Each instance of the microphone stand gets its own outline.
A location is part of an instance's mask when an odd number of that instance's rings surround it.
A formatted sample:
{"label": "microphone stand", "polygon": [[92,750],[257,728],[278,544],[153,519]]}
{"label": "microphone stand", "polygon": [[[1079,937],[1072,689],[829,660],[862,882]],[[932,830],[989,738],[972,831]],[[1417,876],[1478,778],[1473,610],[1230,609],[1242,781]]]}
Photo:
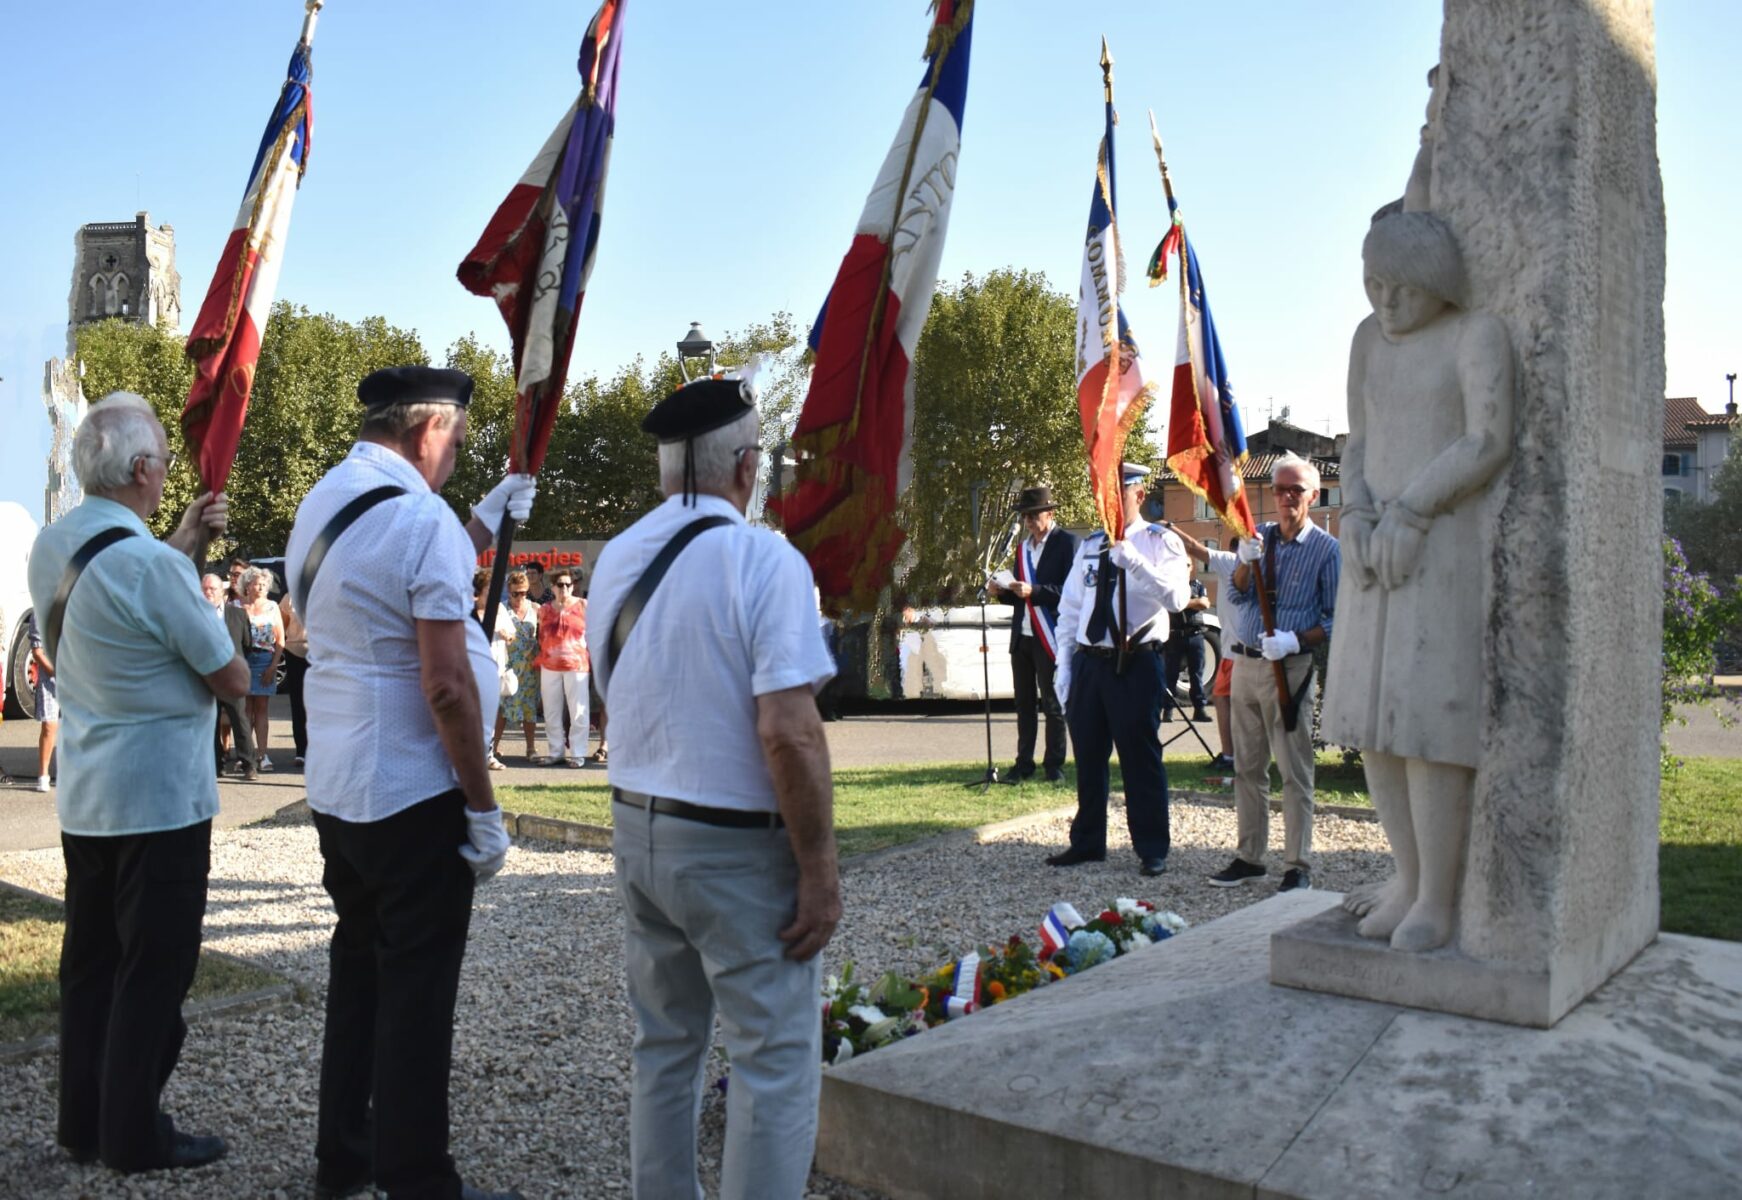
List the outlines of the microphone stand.
{"label": "microphone stand", "polygon": [[[1020,522],[1019,516],[998,544],[988,543],[981,565],[982,582],[978,590],[980,617],[984,715],[986,748],[986,769],[982,776],[963,784],[965,788],[987,791],[994,784],[1015,784],[1020,781],[1014,777],[1001,778],[995,765],[993,752],[989,674],[989,643],[987,605],[989,588],[986,579],[993,559],[1002,557],[1003,549],[1010,541]],[[972,535],[977,545],[980,539],[981,519],[980,496],[986,485],[982,480],[971,485],[971,509]]]}

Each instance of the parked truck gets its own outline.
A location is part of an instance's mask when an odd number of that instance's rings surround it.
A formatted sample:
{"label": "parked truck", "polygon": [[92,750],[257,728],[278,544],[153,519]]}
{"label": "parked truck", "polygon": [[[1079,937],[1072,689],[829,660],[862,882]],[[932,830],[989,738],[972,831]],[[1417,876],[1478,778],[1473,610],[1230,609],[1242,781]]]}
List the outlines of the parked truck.
{"label": "parked truck", "polygon": [[29,678],[30,652],[25,623],[32,611],[27,574],[30,551],[38,531],[37,523],[22,505],[12,501],[0,501],[0,649],[6,653],[0,660],[0,684],[3,688],[4,712],[7,717],[34,717],[34,703]]}

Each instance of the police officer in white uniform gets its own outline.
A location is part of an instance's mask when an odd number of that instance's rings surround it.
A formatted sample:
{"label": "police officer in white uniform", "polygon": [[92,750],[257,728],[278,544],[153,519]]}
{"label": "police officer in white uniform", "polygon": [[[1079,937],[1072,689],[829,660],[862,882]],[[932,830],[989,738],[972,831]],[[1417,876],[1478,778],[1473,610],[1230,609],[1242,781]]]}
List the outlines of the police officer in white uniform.
{"label": "police officer in white uniform", "polygon": [[299,508],[285,562],[309,637],[307,790],[325,864],[323,880],[339,917],[332,942],[318,1116],[316,1194],[322,1198],[360,1194],[372,1182],[390,1197],[493,1197],[462,1184],[448,1151],[448,1080],[458,982],[476,880],[488,879],[503,863],[509,843],[492,791],[481,731],[492,722],[499,692],[496,666],[473,612],[470,585],[476,554],[489,544],[505,512],[525,520],[535,491],[531,476],[510,475],[476,506],[463,526],[437,491],[449,478],[465,435],[472,380],[463,372],[410,365],[374,372],[358,386],[365,413],[359,439],[346,458],[314,486]]}
{"label": "police officer in white uniform", "polygon": [[1046,859],[1049,865],[1061,867],[1105,860],[1110,755],[1116,747],[1121,763],[1130,836],[1144,876],[1162,875],[1170,846],[1167,782],[1158,735],[1164,686],[1163,649],[1169,633],[1169,614],[1181,611],[1190,598],[1190,562],[1177,535],[1140,517],[1148,468],[1124,462],[1121,475],[1125,536],[1115,545],[1101,532],[1084,539],[1062,593],[1057,630],[1059,653],[1055,687],[1066,714],[1077,763],[1078,810],[1072,822],[1069,848]]}
{"label": "police officer in white uniform", "polygon": [[[732,1068],[719,1196],[724,1200],[796,1200],[803,1195],[814,1148],[820,1084],[820,951],[830,939],[841,912],[827,743],[813,695],[835,672],[820,631],[811,571],[799,552],[775,532],[747,524],[744,513],[757,480],[759,445],[753,386],[735,379],[706,379],[685,386],[654,408],[642,428],[658,437],[663,504],[608,544],[599,557],[589,601],[595,678],[611,713],[614,854],[625,918],[627,986],[637,1025],[631,1105],[632,1180],[638,1200],[699,1197],[696,1117],[716,1006]],[[637,611],[638,585],[666,546],[698,519],[716,521],[677,553],[616,650],[618,615]]]}

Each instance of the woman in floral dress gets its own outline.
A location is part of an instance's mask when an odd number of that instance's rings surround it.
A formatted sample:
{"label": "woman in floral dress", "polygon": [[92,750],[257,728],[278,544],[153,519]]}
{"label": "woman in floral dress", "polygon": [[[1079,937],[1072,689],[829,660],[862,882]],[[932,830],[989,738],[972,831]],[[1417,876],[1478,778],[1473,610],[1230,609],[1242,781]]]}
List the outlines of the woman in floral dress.
{"label": "woman in floral dress", "polygon": [[540,684],[535,660],[538,654],[538,608],[528,599],[529,581],[526,572],[516,569],[508,573],[508,602],[503,608],[514,624],[515,636],[508,650],[507,669],[515,674],[519,686],[514,694],[502,700],[498,712],[491,749],[491,762],[496,763],[500,741],[509,722],[517,722],[523,730],[528,758],[535,754],[536,707]]}

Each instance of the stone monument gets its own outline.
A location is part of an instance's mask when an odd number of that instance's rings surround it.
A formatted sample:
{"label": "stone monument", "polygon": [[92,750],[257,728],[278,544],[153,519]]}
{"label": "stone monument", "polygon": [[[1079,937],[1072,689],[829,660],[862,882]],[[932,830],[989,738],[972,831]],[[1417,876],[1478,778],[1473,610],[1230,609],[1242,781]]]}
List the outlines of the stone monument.
{"label": "stone monument", "polygon": [[[1466,461],[1463,515],[1393,532],[1395,548],[1469,528],[1467,570],[1449,595],[1417,610],[1429,639],[1439,604],[1480,602],[1462,666],[1480,662],[1480,687],[1430,654],[1415,688],[1441,697],[1441,720],[1463,720],[1476,734],[1477,758],[1393,739],[1384,758],[1450,765],[1427,789],[1460,794],[1456,772],[1468,768],[1468,834],[1456,827],[1461,801],[1416,804],[1416,773],[1408,772],[1407,806],[1381,800],[1395,842],[1399,812],[1436,821],[1419,879],[1400,878],[1386,896],[1359,898],[1372,937],[1362,937],[1350,912],[1328,911],[1273,939],[1270,977],[1277,983],[1529,1025],[1551,1026],[1656,937],[1661,514],[1654,477],[1663,373],[1664,210],[1655,147],[1655,73],[1649,0],[1448,0],[1428,126],[1406,198],[1404,220],[1436,222],[1450,235],[1468,275],[1463,314],[1438,313],[1414,338],[1431,342],[1437,330],[1499,326],[1515,350],[1507,446],[1494,448],[1480,469]],[[1361,656],[1345,653],[1326,693],[1353,686]],[[1413,907],[1432,890],[1438,915],[1404,905],[1396,890],[1414,885]],[[1361,640],[1340,602],[1336,642]],[[1490,336],[1486,361],[1499,372],[1504,341]],[[1395,612],[1385,622],[1383,655],[1393,652]],[[1455,924],[1446,922],[1449,887],[1456,892]],[[1349,601],[1359,613],[1366,595],[1357,584]]]}
{"label": "stone monument", "polygon": [[[1660,509],[1655,477],[1662,384],[1663,207],[1656,158],[1650,0],[1448,0],[1428,126],[1404,200],[1383,210],[1365,250],[1375,314],[1353,346],[1353,392],[1364,426],[1350,435],[1360,481],[1344,511],[1345,563],[1326,719],[1373,749],[1375,797],[1401,853],[1413,838],[1419,855],[1385,891],[1352,899],[1317,891],[1284,892],[1135,954],[828,1070],[823,1080],[818,1166],[890,1197],[1298,1197],[1318,1200],[1575,1195],[1587,1200],[1734,1195],[1742,1164],[1742,945],[1657,932]],[[1367,670],[1369,698],[1341,677]]]}

